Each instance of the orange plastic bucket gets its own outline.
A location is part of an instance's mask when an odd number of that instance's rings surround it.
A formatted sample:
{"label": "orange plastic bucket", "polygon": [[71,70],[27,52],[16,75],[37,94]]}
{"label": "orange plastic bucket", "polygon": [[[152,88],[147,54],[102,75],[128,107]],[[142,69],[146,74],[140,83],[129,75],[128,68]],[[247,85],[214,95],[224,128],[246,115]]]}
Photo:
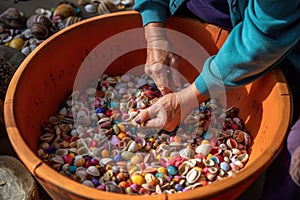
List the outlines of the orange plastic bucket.
{"label": "orange plastic bucket", "polygon": [[[53,199],[131,199],[150,199],[147,196],[132,196],[101,191],[84,186],[60,174],[41,160],[36,154],[41,133],[41,121],[56,113],[58,106],[67,96],[72,89],[79,69],[83,61],[93,63],[92,59],[116,57],[105,71],[111,75],[119,75],[125,73],[133,67],[144,64],[146,57],[146,49],[142,48],[128,52],[120,56],[114,55],[135,43],[145,43],[143,34],[136,36],[135,40],[124,38],[128,43],[124,46],[106,46],[106,51],[102,54],[98,54],[86,60],[87,55],[100,43],[117,34],[125,31],[142,27],[141,18],[137,12],[131,11],[122,12],[99,16],[85,20],[65,29],[49,38],[25,59],[16,72],[8,89],[4,105],[5,123],[9,138],[17,154],[28,169]],[[151,199],[233,199],[237,197],[265,170],[278,154],[284,141],[291,117],[291,97],[285,80],[280,70],[276,69],[272,71],[253,83],[227,93],[228,106],[234,105],[240,109],[240,117],[245,123],[246,128],[251,134],[253,142],[248,163],[236,176],[227,178],[204,187],[200,187],[186,193],[151,195]],[[214,54],[222,44],[224,38],[215,46],[216,39],[209,30],[211,29],[195,20],[173,17],[169,19],[169,28],[179,30],[199,42],[210,54]],[[180,71],[191,83],[199,72],[193,68],[188,59],[181,62]],[[100,65],[90,65],[82,79],[88,81],[98,78],[97,74],[102,70]],[[184,48],[184,43],[177,46]],[[227,37],[220,32],[222,37]]]}

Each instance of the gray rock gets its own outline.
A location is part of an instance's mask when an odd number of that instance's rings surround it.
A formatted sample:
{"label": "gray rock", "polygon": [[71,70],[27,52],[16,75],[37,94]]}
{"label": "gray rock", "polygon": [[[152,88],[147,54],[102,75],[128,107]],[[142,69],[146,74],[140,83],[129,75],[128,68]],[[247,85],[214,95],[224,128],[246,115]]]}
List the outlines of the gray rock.
{"label": "gray rock", "polygon": [[11,156],[2,155],[0,158],[0,200],[38,200],[39,198],[37,185],[33,177],[21,161]]}
{"label": "gray rock", "polygon": [[4,101],[6,92],[10,82],[16,70],[25,58],[26,56],[22,53],[14,48],[2,45],[0,45],[0,127],[4,126],[3,113],[3,105],[2,105]]}

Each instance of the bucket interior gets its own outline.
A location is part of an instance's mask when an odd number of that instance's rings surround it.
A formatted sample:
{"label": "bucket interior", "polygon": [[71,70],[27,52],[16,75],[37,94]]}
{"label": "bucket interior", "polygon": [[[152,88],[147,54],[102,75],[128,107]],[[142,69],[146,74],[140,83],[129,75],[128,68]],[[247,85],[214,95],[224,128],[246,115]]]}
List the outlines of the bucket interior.
{"label": "bucket interior", "polygon": [[[110,75],[121,75],[140,65],[136,73],[143,73],[142,67],[146,60],[146,52],[144,36],[141,31],[133,36],[126,34],[116,40],[112,46],[103,46],[102,51],[95,50],[101,44],[115,35],[134,29],[141,29],[141,17],[135,12],[123,12],[125,13],[106,15],[84,20],[54,35],[48,39],[26,58],[17,71],[11,82],[5,102],[5,121],[9,137],[16,152],[27,167],[54,199],[65,197],[77,199],[97,199],[104,195],[109,199],[115,199],[120,197],[124,199],[147,199],[147,197],[110,194],[83,186],[63,176],[42,162],[36,155],[39,139],[41,135],[41,121],[56,113],[58,109],[58,105],[68,97],[74,86],[75,81],[80,80],[78,87],[83,89],[92,80],[99,79],[99,74],[106,73]],[[157,199],[186,199],[217,198],[224,195],[238,196],[272,161],[281,148],[290,119],[290,96],[285,80],[280,71],[276,69],[253,83],[227,92],[227,98],[228,106],[234,106],[240,109],[239,117],[245,122],[245,126],[251,135],[253,142],[250,149],[249,161],[236,177],[231,177],[225,180],[181,194],[163,195],[157,195]],[[175,17],[170,19],[168,27],[174,30],[178,30],[199,42],[210,55],[216,53],[217,48],[202,24],[193,19],[180,19]],[[182,58],[179,70],[188,81],[192,82],[200,72],[192,63],[197,62],[197,58],[186,56],[187,60]],[[174,41],[175,47],[192,55],[193,51],[189,46],[185,46],[185,42],[175,37]],[[107,60],[106,66],[102,66],[102,60]],[[201,59],[199,59],[199,66],[202,66]],[[118,39],[125,40],[119,43]],[[142,47],[137,50],[136,46]]]}

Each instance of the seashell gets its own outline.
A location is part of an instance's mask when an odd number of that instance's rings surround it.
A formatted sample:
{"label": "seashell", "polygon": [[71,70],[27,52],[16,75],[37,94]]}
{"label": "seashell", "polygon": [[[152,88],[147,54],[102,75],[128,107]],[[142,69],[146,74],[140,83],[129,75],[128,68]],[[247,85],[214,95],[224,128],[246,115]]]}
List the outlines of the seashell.
{"label": "seashell", "polygon": [[205,166],[210,166],[208,167],[214,166],[215,163],[212,159],[208,158],[206,160],[205,158],[203,162]]}
{"label": "seashell", "polygon": [[229,164],[226,162],[221,162],[220,164],[220,168],[225,172],[227,172],[230,168]]}
{"label": "seashell", "polygon": [[85,159],[81,157],[82,158],[78,158],[74,160],[74,165],[78,167],[81,166],[83,166],[85,163]]}
{"label": "seashell", "polygon": [[160,144],[156,149],[156,153],[160,154],[162,152],[165,150],[170,151],[171,150],[170,146],[164,143]]}
{"label": "seashell", "polygon": [[113,162],[113,159],[111,158],[102,158],[99,162],[102,166],[105,165],[107,165]]}
{"label": "seashell", "polygon": [[143,154],[137,154],[133,155],[130,159],[130,162],[136,165],[136,164],[141,163],[143,162],[144,158],[142,155]]}
{"label": "seashell", "polygon": [[127,148],[126,146],[127,151],[131,152],[135,153],[134,152],[138,151],[138,145],[136,141],[130,141],[129,143],[128,141]]}
{"label": "seashell", "polygon": [[45,26],[48,31],[51,28],[52,24],[51,20],[47,17],[43,15],[41,15],[35,14],[37,15],[33,15],[29,17],[26,23],[27,27],[27,28],[31,29],[34,24],[39,24]]}
{"label": "seashell", "polygon": [[18,10],[19,9],[13,8],[9,8],[3,12],[0,16],[0,22],[1,22],[6,25],[12,28],[21,29],[25,27],[26,25],[26,18],[23,13]]}
{"label": "seashell", "polygon": [[59,21],[71,16],[76,16],[76,11],[75,7],[72,6],[72,5],[65,3],[61,3],[63,4],[59,4],[55,9],[53,13],[52,20],[55,21]]}
{"label": "seashell", "polygon": [[238,160],[234,160],[236,161],[232,162],[240,168],[243,168],[244,167],[244,163]]}
{"label": "seashell", "polygon": [[236,142],[237,141],[232,138],[228,138],[226,141],[226,145],[229,146],[227,147],[231,149],[236,148],[238,147],[238,143]]}
{"label": "seashell", "polygon": [[94,188],[94,185],[92,181],[88,180],[85,180],[81,183],[84,185],[89,187]]}
{"label": "seashell", "polygon": [[129,151],[125,151],[121,153],[121,157],[125,160],[130,160],[131,158],[131,157],[135,154]]}
{"label": "seashell", "polygon": [[55,153],[57,156],[62,156],[60,157],[64,156],[68,154],[68,150],[66,149],[57,149]]}
{"label": "seashell", "polygon": [[67,27],[78,22],[82,20],[82,18],[80,17],[74,16],[70,16],[66,18],[59,22],[58,25],[59,29],[62,30],[62,29]]}
{"label": "seashell", "polygon": [[143,147],[147,144],[146,143],[145,139],[140,137],[136,137],[135,140],[137,143],[141,145],[141,147]]}
{"label": "seashell", "polygon": [[252,142],[251,136],[247,133],[245,132],[243,132],[244,136],[244,144],[247,146],[249,146]]}
{"label": "seashell", "polygon": [[249,158],[249,154],[245,153],[244,153],[242,154],[241,154],[237,156],[237,160],[241,161],[242,163],[246,163],[247,162]]}
{"label": "seashell", "polygon": [[96,13],[97,11],[97,7],[93,4],[86,4],[84,7],[87,12],[90,13]]}
{"label": "seashell", "polygon": [[42,142],[39,146],[40,148],[45,150],[46,149],[50,147],[49,143],[45,142]]}
{"label": "seashell", "polygon": [[201,175],[201,171],[200,168],[196,167],[194,168],[193,168],[188,172],[186,176],[186,180],[188,183],[192,184],[198,181]]}
{"label": "seashell", "polygon": [[144,156],[144,163],[148,163],[146,164],[150,163],[155,160],[156,156],[156,152],[152,150]]}
{"label": "seashell", "polygon": [[208,172],[212,174],[216,174],[217,173],[219,169],[216,167],[208,167]]}
{"label": "seashell", "polygon": [[162,191],[160,185],[157,184],[155,190],[156,193],[158,194],[162,194]]}
{"label": "seashell", "polygon": [[233,155],[237,155],[241,154],[241,151],[239,149],[235,148],[231,149]]}
{"label": "seashell", "polygon": [[63,164],[64,164],[64,161],[62,157],[61,156],[57,156],[57,155],[53,157],[50,159],[56,163]]}
{"label": "seashell", "polygon": [[49,142],[54,138],[54,134],[52,133],[48,133],[50,132],[46,133],[41,136],[40,135],[40,140],[44,142]]}
{"label": "seashell", "polygon": [[19,51],[20,51],[25,43],[25,42],[22,38],[16,37],[14,38],[10,41],[8,46],[9,46],[18,50]]}
{"label": "seashell", "polygon": [[77,151],[77,154],[80,155],[84,156],[89,154],[90,152],[85,146],[81,146]]}
{"label": "seashell", "polygon": [[223,157],[226,157],[230,159],[232,158],[232,151],[230,150],[225,150],[223,153]]}
{"label": "seashell", "polygon": [[212,147],[212,145],[210,144],[202,144],[198,146],[197,146],[195,150],[195,152],[199,154],[203,154],[205,156],[211,151]]}
{"label": "seashell", "polygon": [[35,37],[38,39],[44,39],[47,37],[48,37],[52,24],[51,20],[47,17],[43,15],[36,14],[29,17],[26,23],[28,29],[30,29],[30,33]]}
{"label": "seashell", "polygon": [[205,174],[205,177],[210,181],[212,181],[216,176],[216,174],[208,172]]}
{"label": "seashell", "polygon": [[221,154],[223,150],[221,149],[223,148],[217,147],[213,147],[210,152],[212,155],[217,155]]}
{"label": "seashell", "polygon": [[149,191],[154,191],[157,189],[155,187],[148,183],[145,183],[141,185],[142,187]]}
{"label": "seashell", "polygon": [[98,168],[95,166],[89,166],[86,170],[87,173],[93,176],[100,176],[100,172]]}
{"label": "seashell", "polygon": [[192,190],[200,186],[203,186],[203,184],[199,182],[195,183],[184,188],[187,190]]}
{"label": "seashell", "polygon": [[220,162],[221,157],[220,159],[218,156],[214,155],[209,158],[210,159],[214,161],[214,163],[219,164]]}
{"label": "seashell", "polygon": [[218,146],[224,151],[228,149],[228,148],[226,144],[222,143]]}
{"label": "seashell", "polygon": [[112,135],[110,139],[111,144],[114,144],[112,145],[117,146],[121,148],[119,144],[120,144],[120,140],[116,135]]}
{"label": "seashell", "polygon": [[187,174],[190,169],[195,166],[195,164],[194,166],[191,162],[187,161],[184,161],[178,168],[178,174],[183,175],[183,176]]}
{"label": "seashell", "polygon": [[105,191],[109,192],[118,193],[122,193],[122,191],[121,187],[117,185],[114,181],[111,181],[103,183],[105,184]]}
{"label": "seashell", "polygon": [[[234,163],[230,163],[229,166],[230,164],[231,171],[239,171],[240,169],[240,167]],[[227,173],[228,173],[228,172],[227,171]]]}
{"label": "seashell", "polygon": [[244,141],[244,133],[242,131],[238,130],[237,130],[235,131],[234,131],[232,136],[234,140],[235,139],[238,143],[240,143]]}
{"label": "seashell", "polygon": [[132,5],[134,2],[134,0],[120,0],[120,3],[126,6]]}
{"label": "seashell", "polygon": [[160,138],[162,141],[163,142],[170,143],[170,135],[163,133],[162,133],[160,137]]}
{"label": "seashell", "polygon": [[179,155],[184,158],[189,158],[187,159],[194,157],[195,153],[195,151],[193,149],[189,148],[185,148],[183,149],[182,149],[179,151]]}

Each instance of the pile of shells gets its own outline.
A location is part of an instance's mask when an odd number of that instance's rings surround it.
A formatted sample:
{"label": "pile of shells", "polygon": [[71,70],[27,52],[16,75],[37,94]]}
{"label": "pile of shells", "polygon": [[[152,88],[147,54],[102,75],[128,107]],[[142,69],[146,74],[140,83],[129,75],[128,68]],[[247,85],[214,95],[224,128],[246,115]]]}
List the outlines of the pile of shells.
{"label": "pile of shells", "polygon": [[130,74],[113,77],[104,75],[98,80],[93,82],[83,91],[74,90],[70,95],[59,107],[57,115],[51,116],[46,120],[42,121],[43,133],[40,138],[37,154],[45,162],[62,174],[86,186],[109,192],[137,195],[152,195],[164,193],[170,193],[185,192],[215,182],[239,172],[246,164],[249,156],[248,148],[251,144],[251,137],[244,129],[242,122],[238,117],[239,109],[232,107],[226,110],[219,108],[216,101],[212,99],[203,103],[196,109],[172,132],[154,129],[146,129],[135,124],[133,119],[141,109],[148,107],[161,97],[161,93],[157,89],[152,79],[147,76],[138,77]]}
{"label": "pile of shells", "polygon": [[79,15],[81,6],[89,13],[94,13],[96,14],[88,17],[131,9],[133,1],[110,1],[112,0],[98,1],[95,0],[91,1],[79,1],[79,6],[67,1],[62,1],[53,9],[49,10],[42,8],[37,8],[34,14],[30,16],[25,16],[23,12],[15,8],[9,8],[2,13],[0,13],[0,45],[9,46],[16,49],[27,56],[30,53],[41,43],[51,35],[65,28],[82,20],[84,18]]}

